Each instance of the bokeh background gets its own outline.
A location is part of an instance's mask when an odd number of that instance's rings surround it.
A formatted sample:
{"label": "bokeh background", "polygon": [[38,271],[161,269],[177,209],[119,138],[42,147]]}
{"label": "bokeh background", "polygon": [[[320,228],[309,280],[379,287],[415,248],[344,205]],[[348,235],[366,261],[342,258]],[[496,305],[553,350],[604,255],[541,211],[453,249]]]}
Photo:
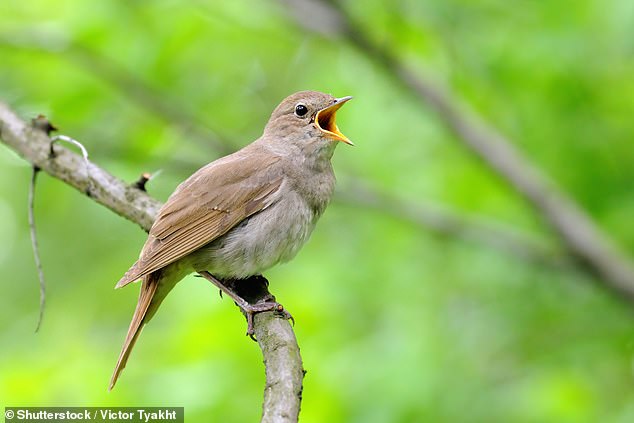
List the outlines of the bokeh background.
{"label": "bokeh background", "polygon": [[[634,320],[629,299],[606,288],[605,281],[570,259],[566,248],[529,202],[463,144],[431,111],[368,51],[351,42],[359,33],[404,64],[413,74],[432,81],[503,134],[537,167],[577,202],[626,255],[634,256],[634,4],[631,0],[538,2],[417,0],[342,2],[336,14],[321,2],[229,1],[151,1],[5,0],[0,3],[0,98],[26,119],[42,113],[87,147],[92,161],[131,183],[143,172],[162,172],[147,185],[151,195],[164,200],[178,183],[202,165],[257,138],[274,107],[286,95],[305,88],[356,97],[338,113],[339,127],[357,146],[339,146],[334,159],[339,192],[310,241],[294,261],[267,272],[274,294],[293,314],[307,372],[301,418],[305,422],[634,422]],[[36,213],[43,266],[48,282],[47,308],[41,332],[34,334],[38,313],[38,284],[29,239],[26,207],[30,166],[3,145],[0,155],[0,405],[67,406],[128,405],[185,406],[187,421],[258,421],[265,375],[258,346],[244,336],[245,322],[236,308],[203,280],[189,277],[178,285],[143,334],[114,392],[106,388],[137,299],[137,285],[116,292],[112,287],[135,258],[146,236],[139,228],[44,174],[37,185]],[[352,37],[342,32],[342,16],[353,24]],[[507,237],[517,241],[518,249],[499,241]]]}

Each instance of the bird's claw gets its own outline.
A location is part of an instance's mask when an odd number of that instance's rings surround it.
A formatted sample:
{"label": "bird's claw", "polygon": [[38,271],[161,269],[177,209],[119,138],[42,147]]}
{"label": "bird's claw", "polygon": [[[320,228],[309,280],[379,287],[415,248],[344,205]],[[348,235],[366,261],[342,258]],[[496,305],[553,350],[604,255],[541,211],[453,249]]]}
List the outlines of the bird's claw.
{"label": "bird's claw", "polygon": [[272,302],[266,302],[255,304],[249,304],[244,306],[240,305],[239,306],[245,314],[247,321],[247,330],[246,335],[255,341],[257,341],[254,335],[254,315],[258,313],[269,311],[273,311],[280,315],[287,320],[290,320],[294,327],[295,321],[292,315],[279,303],[271,301]]}
{"label": "bird's claw", "polygon": [[[263,292],[257,292],[260,298],[266,298],[269,300],[260,300],[260,302],[250,303],[242,295],[235,292],[235,280],[221,281],[207,271],[199,271],[198,274],[206,279],[219,289],[221,298],[223,297],[223,293],[234,300],[235,304],[241,309],[247,320],[247,330],[246,335],[255,340],[254,333],[254,315],[266,311],[273,311],[279,314],[294,325],[295,321],[291,314],[285,310],[283,306],[275,301],[275,297],[270,294],[265,288]],[[268,286],[268,280],[260,275],[252,277],[266,286]],[[251,295],[247,298],[258,298],[258,295]]]}
{"label": "bird's claw", "polygon": [[283,318],[290,321],[293,327],[295,326],[295,321],[292,315],[284,308],[280,305],[278,310],[275,310],[280,314],[281,314]]}

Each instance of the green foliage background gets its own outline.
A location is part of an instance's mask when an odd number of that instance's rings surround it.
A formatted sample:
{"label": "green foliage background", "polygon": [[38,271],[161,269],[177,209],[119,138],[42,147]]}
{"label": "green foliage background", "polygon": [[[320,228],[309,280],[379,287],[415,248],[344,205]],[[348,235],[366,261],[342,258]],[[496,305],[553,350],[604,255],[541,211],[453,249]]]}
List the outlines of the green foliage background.
{"label": "green foliage background", "polygon": [[[422,107],[364,54],[336,38],[317,35],[298,26],[283,4],[271,1],[239,0],[229,2],[8,0],[0,2],[0,97],[27,119],[43,112],[66,134],[83,142],[94,162],[130,182],[143,171],[163,170],[148,186],[149,193],[164,200],[179,182],[221,153],[186,127],[181,115],[195,115],[234,150],[258,137],[273,107],[289,93],[307,88],[356,97],[339,112],[339,128],[358,145],[339,147],[333,161],[342,187],[354,176],[408,201],[442,203],[467,215],[478,214],[531,234],[557,249],[557,240],[523,199],[448,133],[435,115]],[[305,422],[634,422],[634,323],[630,305],[581,270],[548,268],[480,244],[436,236],[417,225],[380,212],[334,202],[295,261],[269,271],[272,290],[298,321],[295,328],[307,369],[301,418]],[[144,332],[115,391],[105,390],[137,298],[137,286],[114,292],[114,283],[134,260],[146,236],[140,229],[44,174],[37,187],[36,212],[43,264],[48,282],[48,305],[41,333],[33,334],[38,312],[38,289],[27,227],[28,164],[2,146],[0,158],[0,406],[184,405],[187,421],[258,421],[264,377],[259,348],[244,335],[245,323],[235,307],[207,283],[191,276],[178,285]],[[574,197],[624,250],[634,254],[634,4],[631,0],[546,2],[371,0],[343,5],[374,40],[389,47],[412,68],[450,87]],[[110,80],[115,68],[139,80],[164,103]],[[172,108],[161,117],[161,103]]]}

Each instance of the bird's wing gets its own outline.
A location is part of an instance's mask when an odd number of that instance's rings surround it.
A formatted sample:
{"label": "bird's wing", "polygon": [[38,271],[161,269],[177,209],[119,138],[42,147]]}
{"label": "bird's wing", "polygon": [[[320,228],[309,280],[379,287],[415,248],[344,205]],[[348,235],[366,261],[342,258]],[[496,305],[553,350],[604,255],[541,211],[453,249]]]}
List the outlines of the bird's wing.
{"label": "bird's wing", "polygon": [[179,186],[160,210],[150,232],[139,259],[128,271],[118,283],[116,287],[121,287],[174,262],[226,233],[244,219],[266,208],[274,202],[282,181],[282,175],[272,170],[272,165],[279,161],[279,157],[270,155],[257,161],[245,160],[244,156],[230,157],[210,164],[198,171]]}

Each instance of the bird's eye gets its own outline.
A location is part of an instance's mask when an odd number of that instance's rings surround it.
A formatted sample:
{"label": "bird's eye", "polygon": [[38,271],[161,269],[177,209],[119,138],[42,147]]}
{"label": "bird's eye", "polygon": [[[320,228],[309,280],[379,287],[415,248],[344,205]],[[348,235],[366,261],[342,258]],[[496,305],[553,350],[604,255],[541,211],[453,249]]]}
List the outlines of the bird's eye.
{"label": "bird's eye", "polygon": [[295,114],[299,117],[304,117],[308,112],[308,107],[303,104],[297,104],[295,108]]}

